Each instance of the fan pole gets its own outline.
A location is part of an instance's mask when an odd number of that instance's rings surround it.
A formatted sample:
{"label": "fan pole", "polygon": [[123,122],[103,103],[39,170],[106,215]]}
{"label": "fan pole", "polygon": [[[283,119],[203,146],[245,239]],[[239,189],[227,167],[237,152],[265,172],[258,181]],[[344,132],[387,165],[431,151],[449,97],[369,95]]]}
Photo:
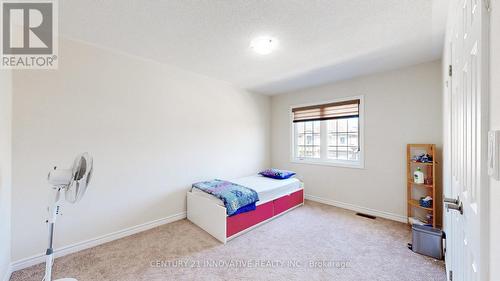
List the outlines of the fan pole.
{"label": "fan pole", "polygon": [[46,268],[45,272],[44,281],[52,281],[52,276],[53,254],[53,245],[54,231],[56,219],[59,212],[59,204],[60,198],[61,188],[55,188],[51,196],[51,202],[48,209],[49,216],[47,220],[48,228],[48,247],[46,251]]}
{"label": "fan pole", "polygon": [[[52,281],[52,270],[54,259],[54,254],[53,245],[55,225],[57,216],[59,213],[61,196],[61,192],[64,192],[66,200],[71,203],[76,203],[83,195],[90,180],[92,173],[92,157],[87,153],[83,153],[75,159],[73,167],[70,169],[57,169],[57,167],[50,171],[47,178],[49,182],[53,187],[50,198],[50,201],[48,209],[48,218],[46,221],[48,228],[48,246],[46,252],[46,265],[44,277],[42,281]],[[77,281],[75,278],[61,278],[53,281]]]}

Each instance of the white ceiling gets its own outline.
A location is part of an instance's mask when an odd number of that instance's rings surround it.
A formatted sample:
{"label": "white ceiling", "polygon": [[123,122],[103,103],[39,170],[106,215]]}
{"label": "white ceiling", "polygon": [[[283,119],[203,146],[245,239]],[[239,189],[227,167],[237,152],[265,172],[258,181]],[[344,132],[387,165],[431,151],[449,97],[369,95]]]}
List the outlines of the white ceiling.
{"label": "white ceiling", "polygon": [[[100,0],[59,0],[60,18],[60,34],[66,37],[84,41],[173,65],[184,69],[229,82],[241,87],[269,94],[276,94],[375,72],[437,59],[441,54],[446,17],[447,0],[236,0]],[[264,57],[254,54],[249,47],[250,40],[259,35],[271,35],[279,39],[279,48],[273,53]]]}

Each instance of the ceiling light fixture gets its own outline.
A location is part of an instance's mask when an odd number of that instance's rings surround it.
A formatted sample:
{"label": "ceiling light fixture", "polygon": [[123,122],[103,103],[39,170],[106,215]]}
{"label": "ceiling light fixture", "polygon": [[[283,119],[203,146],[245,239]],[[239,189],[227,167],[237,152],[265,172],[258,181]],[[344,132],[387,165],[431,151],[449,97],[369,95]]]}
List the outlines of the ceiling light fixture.
{"label": "ceiling light fixture", "polygon": [[261,55],[265,55],[269,54],[276,49],[278,43],[277,39],[272,37],[266,36],[261,36],[253,39],[250,44],[250,48],[257,53]]}

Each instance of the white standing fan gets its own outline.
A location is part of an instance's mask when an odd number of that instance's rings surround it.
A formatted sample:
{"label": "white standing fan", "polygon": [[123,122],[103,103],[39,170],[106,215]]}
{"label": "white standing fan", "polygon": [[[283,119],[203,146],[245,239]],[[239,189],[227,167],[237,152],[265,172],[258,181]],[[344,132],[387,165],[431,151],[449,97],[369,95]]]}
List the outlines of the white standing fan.
{"label": "white standing fan", "polygon": [[[49,236],[48,239],[48,247],[46,253],[46,267],[44,281],[52,281],[53,251],[53,242],[56,217],[59,213],[61,202],[61,192],[64,192],[65,200],[71,203],[77,203],[84,195],[90,180],[91,179],[93,162],[92,157],[87,153],[83,153],[76,158],[72,168],[68,169],[57,169],[57,167],[50,171],[47,179],[52,186],[51,202],[48,208],[49,218],[47,219]],[[55,281],[77,281],[75,278],[71,278],[56,279]]]}

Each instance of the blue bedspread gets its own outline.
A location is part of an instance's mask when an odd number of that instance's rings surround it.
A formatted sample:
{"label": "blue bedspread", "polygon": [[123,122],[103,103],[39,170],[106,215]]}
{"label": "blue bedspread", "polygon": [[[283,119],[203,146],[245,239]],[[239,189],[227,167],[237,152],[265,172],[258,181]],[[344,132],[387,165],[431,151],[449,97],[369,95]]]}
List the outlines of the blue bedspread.
{"label": "blue bedspread", "polygon": [[[193,186],[222,200],[225,206],[227,211],[227,215],[231,215],[236,214],[238,210],[241,208],[246,211],[250,210],[255,209],[255,203],[259,200],[257,192],[252,189],[227,181],[215,179],[215,180],[200,182],[193,184]],[[243,211],[239,211],[240,214]]]}

